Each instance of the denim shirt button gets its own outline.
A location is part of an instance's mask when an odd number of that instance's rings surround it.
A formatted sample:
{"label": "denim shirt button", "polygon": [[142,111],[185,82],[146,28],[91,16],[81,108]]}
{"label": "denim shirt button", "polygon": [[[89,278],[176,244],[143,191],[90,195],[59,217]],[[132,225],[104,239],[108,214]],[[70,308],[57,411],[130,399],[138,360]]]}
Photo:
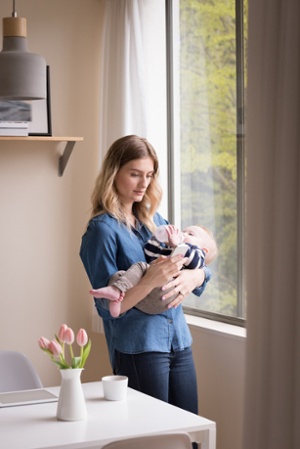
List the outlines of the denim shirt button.
{"label": "denim shirt button", "polygon": [[173,324],[173,320],[171,318],[169,321],[169,324]]}

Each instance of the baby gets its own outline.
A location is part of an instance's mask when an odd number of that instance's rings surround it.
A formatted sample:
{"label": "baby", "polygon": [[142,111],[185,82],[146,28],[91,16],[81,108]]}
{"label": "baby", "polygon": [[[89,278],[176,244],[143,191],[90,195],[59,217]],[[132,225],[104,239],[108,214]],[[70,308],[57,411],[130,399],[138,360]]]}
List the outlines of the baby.
{"label": "baby", "polygon": [[[97,298],[104,298],[110,300],[109,307],[110,313],[114,318],[120,315],[121,302],[124,298],[126,292],[138,283],[149,267],[148,263],[152,262],[162,255],[167,256],[171,255],[174,249],[183,243],[187,245],[186,251],[184,255],[184,259],[183,268],[190,269],[195,269],[200,268],[213,262],[218,254],[218,250],[217,245],[212,233],[206,228],[202,226],[189,226],[182,232],[173,225],[164,226],[165,234],[165,242],[160,242],[155,235],[147,242],[144,249],[147,262],[139,262],[133,265],[126,271],[119,271],[112,276],[107,287],[90,290],[90,294]],[[145,313],[152,314],[158,314],[163,312],[168,309],[168,304],[173,301],[177,294],[165,301],[162,297],[164,293],[161,288],[157,287],[152,290],[149,294],[138,303],[135,307]],[[158,227],[156,231],[160,231],[162,227]],[[156,232],[157,237],[162,233]]]}

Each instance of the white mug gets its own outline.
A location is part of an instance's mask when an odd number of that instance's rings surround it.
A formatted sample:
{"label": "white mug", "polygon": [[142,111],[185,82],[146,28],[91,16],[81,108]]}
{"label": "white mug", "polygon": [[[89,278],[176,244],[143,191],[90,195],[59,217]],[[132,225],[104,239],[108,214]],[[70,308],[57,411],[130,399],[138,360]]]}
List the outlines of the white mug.
{"label": "white mug", "polygon": [[102,384],[103,388],[104,398],[108,400],[116,401],[125,399],[127,394],[128,380],[128,376],[116,375],[110,375],[102,377]]}

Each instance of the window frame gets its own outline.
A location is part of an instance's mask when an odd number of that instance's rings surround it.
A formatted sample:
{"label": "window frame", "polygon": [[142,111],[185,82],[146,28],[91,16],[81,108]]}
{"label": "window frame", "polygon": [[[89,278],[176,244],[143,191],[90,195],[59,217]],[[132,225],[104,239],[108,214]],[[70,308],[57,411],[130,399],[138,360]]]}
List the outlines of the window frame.
{"label": "window frame", "polygon": [[[237,317],[225,315],[185,306],[183,308],[185,313],[217,321],[240,326],[245,328],[246,318],[240,318],[245,316],[246,301],[245,292],[245,262],[244,258],[245,222],[245,106],[244,102],[245,88],[244,82],[245,72],[244,35],[244,0],[235,0],[236,22],[236,73],[237,77],[236,88],[236,104],[237,112],[236,131],[237,141],[236,145],[237,157],[237,313]],[[175,192],[177,191],[175,183],[175,148],[174,143],[175,139],[174,114],[174,65],[173,56],[174,52],[173,41],[173,17],[174,11],[173,6],[173,0],[165,0],[166,40],[166,99],[167,143],[168,173],[168,215],[170,222],[175,222]]]}

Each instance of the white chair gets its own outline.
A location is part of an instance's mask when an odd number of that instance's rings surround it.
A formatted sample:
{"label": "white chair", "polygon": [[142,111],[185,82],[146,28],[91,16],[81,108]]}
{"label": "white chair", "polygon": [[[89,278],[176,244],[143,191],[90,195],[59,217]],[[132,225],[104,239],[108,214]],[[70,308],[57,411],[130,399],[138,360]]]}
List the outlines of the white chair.
{"label": "white chair", "polygon": [[165,434],[160,434],[138,437],[128,439],[118,440],[107,444],[101,449],[191,449],[192,445],[191,440],[188,434],[183,432],[177,432],[179,433]]}
{"label": "white chair", "polygon": [[39,388],[43,387],[42,383],[34,367],[28,358],[23,354],[17,351],[3,350],[0,353],[0,392],[4,392]]}

